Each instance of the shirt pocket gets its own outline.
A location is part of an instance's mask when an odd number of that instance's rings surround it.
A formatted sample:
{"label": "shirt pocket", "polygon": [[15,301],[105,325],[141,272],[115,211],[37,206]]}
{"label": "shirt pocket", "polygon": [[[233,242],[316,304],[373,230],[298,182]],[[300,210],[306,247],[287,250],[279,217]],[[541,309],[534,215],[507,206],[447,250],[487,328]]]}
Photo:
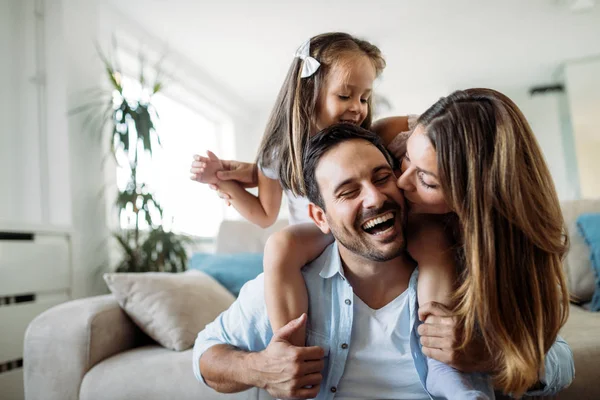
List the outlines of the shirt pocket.
{"label": "shirt pocket", "polygon": [[[324,366],[321,372],[325,378],[329,375],[330,348],[329,339],[323,334],[315,331],[307,330],[306,336],[307,338],[306,346],[317,346],[321,347],[324,351]],[[322,381],[322,385],[326,384],[326,380]],[[320,389],[323,389],[324,386]]]}
{"label": "shirt pocket", "polygon": [[329,342],[328,338],[324,334],[311,330],[307,330],[306,334],[307,340],[307,346],[318,346],[322,348],[325,352],[325,356],[328,357],[330,349]]}

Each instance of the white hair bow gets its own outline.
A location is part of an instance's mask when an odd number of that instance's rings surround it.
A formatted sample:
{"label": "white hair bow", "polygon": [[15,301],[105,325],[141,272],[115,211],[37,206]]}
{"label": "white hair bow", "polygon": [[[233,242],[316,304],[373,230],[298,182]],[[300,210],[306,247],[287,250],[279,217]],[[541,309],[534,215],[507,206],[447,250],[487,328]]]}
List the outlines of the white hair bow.
{"label": "white hair bow", "polygon": [[318,69],[320,67],[320,63],[314,58],[310,56],[310,39],[309,39],[301,45],[296,52],[294,56],[303,60],[302,72],[301,73],[301,78],[311,77]]}

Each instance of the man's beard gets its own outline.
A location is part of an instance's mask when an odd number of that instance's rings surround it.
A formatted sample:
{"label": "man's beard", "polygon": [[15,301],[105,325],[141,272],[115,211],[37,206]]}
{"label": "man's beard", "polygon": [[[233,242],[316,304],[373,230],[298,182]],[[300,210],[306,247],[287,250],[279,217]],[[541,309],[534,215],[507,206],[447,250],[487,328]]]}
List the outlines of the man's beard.
{"label": "man's beard", "polygon": [[[337,225],[335,222],[326,217],[333,236],[339,243],[353,253],[371,261],[380,262],[388,261],[398,257],[406,251],[406,241],[404,233],[405,217],[403,210],[396,203],[386,202],[380,209],[367,211],[357,217],[354,226],[355,232],[350,232],[345,228]],[[369,219],[386,212],[387,211],[396,211],[395,218],[400,218],[400,231],[395,239],[398,245],[397,247],[387,251],[376,248],[374,243],[372,243],[367,239],[369,234],[362,229],[362,224]]]}

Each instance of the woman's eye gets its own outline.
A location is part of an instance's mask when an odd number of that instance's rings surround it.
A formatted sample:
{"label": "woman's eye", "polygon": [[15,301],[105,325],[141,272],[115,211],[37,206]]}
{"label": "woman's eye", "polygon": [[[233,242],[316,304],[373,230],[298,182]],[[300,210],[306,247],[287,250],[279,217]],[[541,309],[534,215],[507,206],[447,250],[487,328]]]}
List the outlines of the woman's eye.
{"label": "woman's eye", "polygon": [[424,178],[424,174],[423,173],[419,173],[417,174],[420,182],[426,189],[435,189],[439,186],[436,184],[431,184],[426,182]]}
{"label": "woman's eye", "polygon": [[361,103],[366,104],[368,103],[368,99],[361,99]]}
{"label": "woman's eye", "polygon": [[338,97],[343,100],[347,100],[350,99],[350,96],[339,95]]}

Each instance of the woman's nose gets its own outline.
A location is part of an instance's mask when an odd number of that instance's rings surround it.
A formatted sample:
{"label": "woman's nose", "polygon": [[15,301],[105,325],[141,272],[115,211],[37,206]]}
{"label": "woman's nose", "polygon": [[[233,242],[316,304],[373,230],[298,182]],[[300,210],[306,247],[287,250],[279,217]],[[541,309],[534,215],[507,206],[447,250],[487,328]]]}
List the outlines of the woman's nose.
{"label": "woman's nose", "polygon": [[415,187],[414,182],[414,175],[413,171],[409,168],[410,169],[405,170],[400,176],[397,181],[397,186],[401,189],[407,191],[414,191]]}

